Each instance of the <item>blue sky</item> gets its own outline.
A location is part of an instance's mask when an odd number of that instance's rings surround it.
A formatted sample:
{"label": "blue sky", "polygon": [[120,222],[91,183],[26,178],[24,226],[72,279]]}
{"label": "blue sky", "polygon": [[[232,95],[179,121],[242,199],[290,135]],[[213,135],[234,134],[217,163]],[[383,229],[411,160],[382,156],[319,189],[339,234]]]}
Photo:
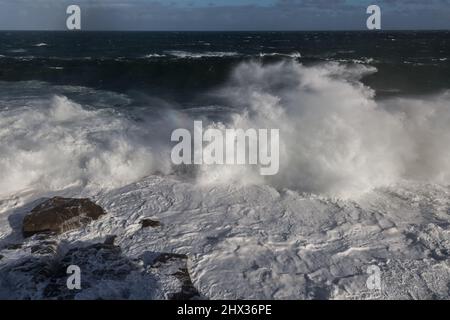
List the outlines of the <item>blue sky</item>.
{"label": "blue sky", "polygon": [[369,4],[378,4],[382,10],[382,29],[450,29],[450,0],[309,0],[135,0],[0,0],[0,29],[7,30],[21,29],[34,30],[56,30],[65,28],[65,9],[70,4],[78,4],[82,9],[82,29],[87,30],[351,30],[365,29],[366,16],[365,10]]}

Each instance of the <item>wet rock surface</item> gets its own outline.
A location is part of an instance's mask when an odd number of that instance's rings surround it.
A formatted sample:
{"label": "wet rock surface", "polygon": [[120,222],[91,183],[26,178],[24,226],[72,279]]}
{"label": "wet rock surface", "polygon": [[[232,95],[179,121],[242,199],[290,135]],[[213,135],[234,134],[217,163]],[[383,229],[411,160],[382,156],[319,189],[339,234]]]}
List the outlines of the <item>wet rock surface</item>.
{"label": "wet rock surface", "polygon": [[153,220],[149,219],[143,219],[141,222],[142,229],[151,227],[152,228],[156,228],[161,226],[161,223],[158,221]]}
{"label": "wet rock surface", "polygon": [[[130,260],[123,256],[120,247],[113,245],[100,243],[81,248],[74,248],[69,250],[65,255],[62,260],[58,261],[53,275],[49,280],[43,291],[44,298],[51,299],[73,299],[77,298],[81,299],[95,296],[102,299],[125,299],[130,298],[131,293],[125,286],[117,286],[119,282],[123,282],[129,276],[134,272],[138,270],[138,266]],[[67,270],[68,266],[76,266],[80,268],[81,284],[81,290],[70,290],[67,286],[67,281],[68,277]],[[106,290],[109,285],[114,285],[117,289],[113,291]],[[146,280],[151,282],[152,279],[141,279],[145,282]]]}
{"label": "wet rock surface", "polygon": [[169,293],[168,300],[183,300],[200,299],[200,295],[196,288],[194,287],[190,276],[188,271],[187,264],[188,258],[186,255],[174,254],[163,253],[156,257],[152,264],[152,268],[154,268],[162,272],[174,272],[169,275],[173,276],[179,280],[181,284],[181,291]]}
{"label": "wet rock surface", "polygon": [[32,210],[23,220],[22,232],[24,237],[29,237],[38,234],[49,233],[60,234],[70,230],[78,228],[87,224],[94,220],[96,220],[106,213],[102,208],[88,199],[76,199],[56,197],[44,202]]}
{"label": "wet rock surface", "polygon": [[18,243],[19,244],[10,244],[6,246],[6,249],[9,250],[17,250],[21,248],[22,248],[22,244]]}
{"label": "wet rock surface", "polygon": [[[92,244],[79,243],[77,247],[66,249],[55,240],[43,240],[30,246],[31,255],[5,264],[0,267],[0,299],[46,299],[61,300],[84,299],[182,299],[184,300],[201,298],[193,285],[187,269],[187,256],[174,254],[148,252],[145,258],[130,259],[123,254],[122,249],[114,243],[114,236],[109,236],[105,242]],[[79,267],[81,288],[72,290],[66,285],[71,274],[68,270],[69,265]]]}
{"label": "wet rock surface", "polygon": [[50,240],[46,240],[32,246],[30,250],[32,254],[47,255],[52,255],[57,253],[58,247],[58,242],[56,241]]}
{"label": "wet rock surface", "polygon": [[[76,241],[69,244],[59,238],[59,234],[82,227],[105,214],[103,209],[88,199],[73,199],[56,197],[42,203],[33,209],[23,220],[22,232],[25,238],[21,243],[13,243],[5,247],[7,253],[13,250],[15,259],[0,263],[0,299],[55,299],[59,300],[86,299],[187,299],[200,299],[200,295],[192,283],[187,266],[188,256],[169,253],[145,252],[141,257],[131,258],[123,254],[122,248],[115,243],[117,236],[113,234],[107,235],[101,243]],[[74,266],[79,272],[81,289],[71,289],[68,282]],[[142,228],[155,228],[161,226],[160,222],[144,218],[141,222]]]}

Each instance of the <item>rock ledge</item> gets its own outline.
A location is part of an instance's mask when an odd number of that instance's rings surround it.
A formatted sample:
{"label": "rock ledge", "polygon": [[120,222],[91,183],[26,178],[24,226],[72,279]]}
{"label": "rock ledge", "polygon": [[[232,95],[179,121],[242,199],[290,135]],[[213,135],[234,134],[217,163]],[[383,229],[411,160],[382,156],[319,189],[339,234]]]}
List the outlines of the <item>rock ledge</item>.
{"label": "rock ledge", "polygon": [[51,233],[60,234],[80,227],[86,225],[92,221],[107,213],[102,208],[88,199],[75,199],[69,198],[55,197],[48,200],[36,207],[24,218],[22,230],[24,237],[29,237],[36,234],[47,233]]}

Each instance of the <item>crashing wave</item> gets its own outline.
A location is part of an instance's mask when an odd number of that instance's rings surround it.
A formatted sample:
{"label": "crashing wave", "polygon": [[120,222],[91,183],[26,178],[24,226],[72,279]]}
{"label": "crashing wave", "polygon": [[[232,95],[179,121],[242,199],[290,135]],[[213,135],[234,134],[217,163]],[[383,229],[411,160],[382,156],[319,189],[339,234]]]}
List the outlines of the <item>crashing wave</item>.
{"label": "crashing wave", "polygon": [[[376,71],[375,67],[334,63],[306,66],[292,60],[269,64],[250,62],[240,64],[233,72],[229,81],[213,94],[225,104],[220,110],[233,110],[226,123],[205,120],[206,126],[220,129],[229,128],[258,128],[280,129],[280,173],[272,177],[261,177],[253,166],[200,166],[191,170],[200,184],[229,184],[237,181],[242,184],[266,184],[276,187],[345,198],[353,198],[380,187],[390,186],[406,179],[446,185],[450,180],[450,152],[447,147],[450,143],[448,92],[420,98],[399,97],[381,101],[375,100],[375,92],[360,81],[363,77]],[[156,114],[140,109],[139,121],[105,107],[92,109],[78,104],[64,96],[59,95],[51,98],[33,98],[14,108],[8,107],[8,100],[2,100],[0,124],[0,137],[5,143],[1,144],[0,169],[4,173],[0,188],[2,194],[9,194],[30,188],[54,190],[73,185],[97,185],[101,188],[121,186],[156,172],[168,173],[172,171],[169,154],[171,147],[170,136],[173,129],[190,126],[198,113],[163,108]]]}

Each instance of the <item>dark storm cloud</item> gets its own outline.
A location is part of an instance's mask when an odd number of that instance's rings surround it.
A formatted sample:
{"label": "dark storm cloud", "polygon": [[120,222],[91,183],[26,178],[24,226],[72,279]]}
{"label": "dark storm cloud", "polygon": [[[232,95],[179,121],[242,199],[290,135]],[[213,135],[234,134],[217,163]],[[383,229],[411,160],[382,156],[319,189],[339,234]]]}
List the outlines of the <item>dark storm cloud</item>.
{"label": "dark storm cloud", "polygon": [[369,4],[379,4],[382,9],[382,25],[384,29],[450,29],[450,0],[383,0],[379,1],[369,0],[241,0],[209,0],[176,0],[166,1],[136,0],[14,0],[0,0],[0,29],[65,29],[65,10],[68,4],[79,4],[82,9],[82,25],[85,30],[254,30],[327,30],[364,29],[367,16],[366,9]]}

